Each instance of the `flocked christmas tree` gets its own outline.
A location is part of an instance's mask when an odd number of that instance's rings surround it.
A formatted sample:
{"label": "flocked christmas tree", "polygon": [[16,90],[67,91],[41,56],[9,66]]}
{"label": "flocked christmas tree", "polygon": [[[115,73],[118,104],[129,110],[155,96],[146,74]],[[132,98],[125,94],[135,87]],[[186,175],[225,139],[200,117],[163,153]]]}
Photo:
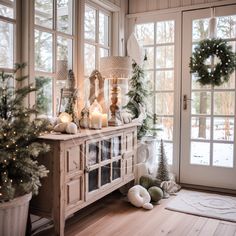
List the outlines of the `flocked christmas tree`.
{"label": "flocked christmas tree", "polygon": [[36,119],[31,118],[37,114],[36,110],[24,106],[24,102],[28,94],[37,90],[30,85],[23,86],[23,84],[27,78],[27,75],[16,79],[16,73],[17,75],[26,64],[16,64],[15,74],[10,74],[1,72],[0,77],[0,201],[6,201],[25,194],[31,192],[34,194],[37,193],[40,185],[40,178],[47,175],[47,170],[43,165],[39,165],[36,159],[39,154],[49,151],[49,147],[46,145],[37,141],[38,136],[47,129],[48,123],[46,120]]}
{"label": "flocked christmas tree", "polygon": [[159,152],[159,159],[157,171],[157,175],[156,178],[162,182],[163,181],[169,181],[170,179],[168,166],[168,162],[166,156],[164,148],[164,145],[163,140],[161,140]]}
{"label": "flocked christmas tree", "polygon": [[[130,89],[128,93],[127,94],[129,98],[129,102],[123,107],[126,108],[131,114],[133,119],[138,118],[141,112],[140,107],[140,105],[146,108],[147,106],[147,99],[150,94],[150,93],[147,87],[147,81],[145,76],[144,69],[134,61],[133,60],[132,67],[133,71],[133,75],[129,81],[130,85]],[[145,120],[144,118],[142,125],[138,127],[138,139],[141,139],[150,129],[151,118],[148,114]],[[145,57],[144,62],[148,59]]]}

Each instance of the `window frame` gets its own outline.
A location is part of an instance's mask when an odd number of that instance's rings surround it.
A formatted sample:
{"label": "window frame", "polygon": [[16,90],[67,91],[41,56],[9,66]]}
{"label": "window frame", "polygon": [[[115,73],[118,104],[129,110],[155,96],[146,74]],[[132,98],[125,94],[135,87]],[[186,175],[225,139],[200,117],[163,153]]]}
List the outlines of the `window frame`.
{"label": "window frame", "polygon": [[14,67],[15,63],[20,63],[21,47],[20,48],[21,40],[21,36],[20,32],[21,24],[20,18],[21,18],[20,6],[20,2],[16,0],[13,1],[15,2],[11,2],[6,0],[0,0],[0,4],[4,6],[9,7],[14,9],[14,16],[13,18],[2,16],[0,14],[0,21],[8,23],[13,25],[13,63],[12,68],[4,67],[0,67],[0,70],[9,73],[14,73]]}
{"label": "window frame", "polygon": [[[77,6],[77,0],[72,0],[72,34],[62,32],[57,29],[57,0],[53,0],[53,11],[52,28],[48,28],[43,26],[40,26],[35,23],[35,0],[33,0],[31,5],[32,11],[32,15],[31,19],[32,23],[32,28],[31,35],[32,33],[31,42],[31,59],[33,62],[31,65],[31,75],[34,79],[33,80],[34,84],[36,81],[36,77],[40,76],[52,78],[52,116],[58,115],[57,106],[56,85],[57,63],[57,37],[61,37],[72,40],[72,68],[67,68],[73,70],[74,74],[77,76],[77,47],[78,42],[77,38],[78,33],[76,25],[77,25],[77,19],[78,19],[76,10]],[[35,67],[35,30],[38,30],[42,32],[50,33],[52,36],[52,71],[50,72],[41,71],[37,71]],[[33,100],[35,105],[37,97],[36,93]]]}
{"label": "window frame", "polygon": [[[85,48],[85,44],[91,45],[95,47],[95,69],[99,70],[100,66],[99,64],[100,54],[100,49],[103,49],[108,50],[108,56],[112,55],[113,48],[112,35],[113,34],[112,30],[113,16],[113,12],[108,10],[103,7],[88,0],[85,0],[84,9],[83,25],[84,25],[85,19],[85,10],[87,5],[91,9],[95,10],[96,14],[95,35],[95,40],[86,39],[85,36],[85,30],[83,30],[83,49]],[[108,16],[108,46],[102,45],[99,41],[99,14],[100,12],[105,15]],[[83,72],[84,84],[83,88],[84,94],[84,104],[89,98],[89,94],[84,91],[88,91],[86,87],[86,79],[88,85],[88,79],[90,75],[86,75],[85,72],[85,65],[83,61]],[[109,97],[109,90],[105,95],[105,97]],[[83,59],[85,58],[85,54],[84,49],[83,51]],[[109,85],[105,86],[108,87],[108,86]]]}

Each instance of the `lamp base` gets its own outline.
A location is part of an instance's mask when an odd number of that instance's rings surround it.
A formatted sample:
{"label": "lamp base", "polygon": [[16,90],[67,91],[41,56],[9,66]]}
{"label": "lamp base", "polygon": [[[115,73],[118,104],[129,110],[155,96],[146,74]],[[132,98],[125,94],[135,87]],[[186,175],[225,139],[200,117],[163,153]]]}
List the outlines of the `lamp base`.
{"label": "lamp base", "polygon": [[124,124],[116,117],[113,117],[109,120],[108,121],[108,126],[120,126]]}

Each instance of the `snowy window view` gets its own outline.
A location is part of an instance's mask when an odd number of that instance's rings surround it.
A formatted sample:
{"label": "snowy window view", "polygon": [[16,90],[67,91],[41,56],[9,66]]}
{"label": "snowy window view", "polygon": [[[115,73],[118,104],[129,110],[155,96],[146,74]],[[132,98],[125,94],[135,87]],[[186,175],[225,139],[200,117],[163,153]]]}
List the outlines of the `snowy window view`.
{"label": "snowy window view", "polygon": [[[191,146],[190,163],[193,164],[223,167],[233,167],[234,143],[234,135],[235,126],[234,128],[235,112],[235,73],[231,75],[229,82],[224,84],[219,87],[203,86],[196,82],[196,78],[192,74],[191,111]],[[229,16],[225,17],[217,17],[217,36],[226,39],[232,45],[234,52],[236,47],[236,16]],[[193,50],[197,42],[208,37],[209,23],[209,19],[200,19],[193,21],[192,30]]]}
{"label": "snowy window view", "polygon": [[175,44],[175,22],[171,20],[169,21],[162,21],[153,23],[137,24],[135,30],[136,37],[141,45],[142,45],[147,56],[147,62],[145,66],[148,82],[153,92],[154,92],[148,103],[148,111],[152,114],[157,114],[159,127],[163,129],[161,133],[161,137],[165,142],[165,149],[169,164],[173,164],[173,150],[174,104],[174,74],[175,70],[174,66],[175,62],[174,58]]}
{"label": "snowy window view", "polygon": [[34,34],[35,38],[34,42],[35,74],[36,86],[42,86],[42,88],[38,91],[36,99],[36,104],[41,113],[50,116],[57,113],[60,99],[61,89],[66,85],[67,73],[69,69],[73,69],[73,48],[74,36],[73,32],[74,20],[73,8],[74,0],[35,0],[35,27]]}
{"label": "snowy window view", "polygon": [[[15,17],[15,2],[13,1],[6,1],[6,6],[4,3],[0,4],[0,16],[1,16],[5,17],[5,20],[0,20],[0,39],[1,37],[0,44],[0,68],[5,68],[12,69],[14,66],[15,61],[14,60],[15,48],[14,50],[15,36],[15,24],[16,26]],[[7,20],[9,17],[9,21]]]}
{"label": "snowy window view", "polygon": [[[90,86],[88,77],[89,77],[94,69],[99,69],[99,61],[101,57],[105,57],[110,55],[111,41],[110,43],[111,37],[110,27],[111,21],[111,13],[103,11],[95,6],[91,6],[87,4],[85,5],[84,28],[84,74],[85,78],[84,87],[85,101],[87,101],[89,96],[89,86]],[[107,101],[109,100],[108,96],[109,92],[108,86],[108,82],[109,81],[105,80],[105,89],[104,87],[105,100]]]}

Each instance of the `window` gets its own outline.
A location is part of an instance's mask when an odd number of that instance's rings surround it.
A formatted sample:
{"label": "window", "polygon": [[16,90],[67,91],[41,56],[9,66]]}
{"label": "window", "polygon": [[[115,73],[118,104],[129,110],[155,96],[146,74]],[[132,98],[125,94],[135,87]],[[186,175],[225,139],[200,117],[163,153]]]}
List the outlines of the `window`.
{"label": "window", "polygon": [[99,60],[101,57],[110,56],[111,44],[110,30],[111,20],[111,13],[94,5],[87,4],[85,5],[84,28],[84,65],[85,87],[85,101],[88,100],[89,94],[89,82],[88,78],[94,69],[99,69]]}
{"label": "window", "polygon": [[34,71],[36,86],[42,86],[36,95],[36,104],[41,113],[50,116],[57,113],[59,104],[61,88],[65,87],[67,76],[67,71],[73,68],[74,57],[73,50],[75,42],[74,21],[75,17],[74,10],[74,0],[35,0],[34,5]]}
{"label": "window", "polygon": [[136,25],[135,32],[138,40],[143,47],[147,56],[147,61],[145,69],[148,77],[148,80],[151,85],[153,94],[150,99],[148,110],[151,113],[157,115],[158,123],[163,130],[162,134],[162,138],[165,142],[165,149],[169,164],[173,164],[173,140],[174,118],[174,100],[175,92],[174,94],[175,80],[175,20],[168,20],[166,21],[160,21]]}
{"label": "window", "polygon": [[14,64],[16,61],[16,45],[15,47],[16,39],[16,2],[13,0],[7,0],[3,1],[0,1],[0,54],[0,68],[5,69],[12,69],[14,68]]}

